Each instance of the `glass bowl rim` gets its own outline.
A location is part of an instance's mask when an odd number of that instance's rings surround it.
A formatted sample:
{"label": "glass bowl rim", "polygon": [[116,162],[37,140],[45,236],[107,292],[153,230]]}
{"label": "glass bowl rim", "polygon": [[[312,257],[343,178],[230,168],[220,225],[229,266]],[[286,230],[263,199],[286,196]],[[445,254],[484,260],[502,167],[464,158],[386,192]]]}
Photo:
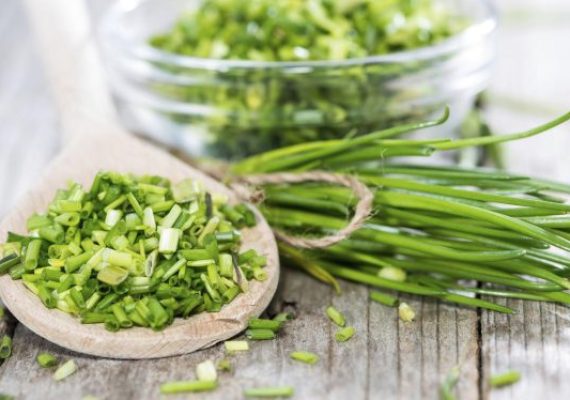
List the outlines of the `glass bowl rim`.
{"label": "glass bowl rim", "polygon": [[260,61],[237,59],[220,59],[185,56],[160,50],[146,44],[134,46],[115,32],[114,27],[119,25],[117,21],[122,15],[137,8],[144,3],[164,0],[117,0],[104,13],[97,31],[97,35],[103,47],[110,46],[113,50],[125,53],[134,58],[143,61],[160,63],[183,68],[199,68],[209,70],[246,69],[300,69],[348,67],[379,64],[397,64],[431,59],[452,53],[494,33],[498,24],[498,12],[491,0],[460,0],[476,3],[483,7],[484,15],[482,20],[470,25],[459,33],[434,45],[422,47],[415,49],[377,55],[339,60],[280,61]]}

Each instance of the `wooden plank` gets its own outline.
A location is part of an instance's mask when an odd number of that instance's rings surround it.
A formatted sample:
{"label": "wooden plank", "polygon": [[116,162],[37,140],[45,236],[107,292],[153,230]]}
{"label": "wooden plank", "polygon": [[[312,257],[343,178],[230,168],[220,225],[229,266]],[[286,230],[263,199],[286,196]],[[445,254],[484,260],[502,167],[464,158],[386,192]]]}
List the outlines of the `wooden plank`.
{"label": "wooden plank", "polygon": [[[481,338],[483,399],[499,400],[529,398],[556,398],[570,390],[570,380],[566,379],[570,372],[570,314],[567,308],[556,305],[503,299],[498,302],[513,308],[516,313],[510,316],[483,311],[481,318]],[[538,6],[531,2],[523,7],[515,0],[502,6],[530,16],[533,9],[541,8],[541,14],[526,23],[513,17],[503,31],[499,44],[500,57],[492,89],[496,93],[507,94],[511,102],[498,101],[492,104],[494,110],[489,115],[493,126],[500,132],[510,132],[539,124],[566,110],[568,106],[567,89],[570,85],[570,78],[566,72],[570,63],[570,50],[565,43],[570,33],[570,26],[564,23],[552,24],[544,22],[552,20],[545,14],[545,10],[554,11],[551,7]],[[565,125],[543,136],[508,145],[506,154],[510,170],[519,173],[570,182],[570,160],[567,153],[570,148],[570,127]],[[491,390],[488,386],[489,377],[509,369],[516,369],[522,373],[522,381],[509,387]],[[550,0],[557,13],[570,12],[570,5],[566,2]],[[520,45],[525,49],[525,62],[513,68],[513,60],[521,60]],[[526,104],[523,110],[512,105],[522,99]]]}
{"label": "wooden plank", "polygon": [[[220,399],[239,399],[243,388],[265,385],[294,385],[298,399],[396,398],[409,399],[437,399],[439,382],[452,367],[463,361],[463,376],[460,392],[464,399],[477,398],[477,368],[476,357],[470,357],[476,342],[476,312],[434,303],[413,300],[409,303],[416,307],[419,315],[416,322],[409,324],[398,323],[397,310],[367,302],[368,290],[358,285],[343,283],[343,295],[335,296],[331,289],[297,271],[286,270],[278,293],[269,310],[270,314],[285,310],[293,311],[297,317],[284,328],[278,340],[252,343],[250,352],[231,358],[236,372],[221,375],[220,388],[213,393],[197,395],[189,398]],[[103,398],[152,399],[157,397],[160,383],[170,380],[193,379],[195,364],[206,359],[220,360],[224,355],[221,346],[188,355],[157,360],[137,361],[123,361],[90,357],[70,352],[43,340],[19,324],[14,339],[14,355],[0,370],[0,386],[9,393],[28,399],[36,399],[64,397],[75,398],[90,394]],[[35,356],[42,351],[50,351],[61,359],[73,358],[81,368],[77,374],[62,382],[54,383],[50,372],[40,369],[35,362]],[[348,322],[356,327],[358,333],[350,342],[338,343],[333,338],[336,328],[327,318],[323,311],[329,303],[345,313]],[[289,353],[295,350],[313,351],[321,356],[320,362],[312,367],[289,360]],[[34,380],[33,393],[23,382]],[[437,349],[437,342],[445,344]]]}
{"label": "wooden plank", "polygon": [[369,387],[368,398],[433,399],[439,399],[439,388],[441,383],[454,367],[461,366],[461,379],[456,391],[461,399],[478,399],[477,316],[476,310],[463,309],[447,304],[442,304],[432,300],[406,296],[400,299],[411,305],[417,313],[416,320],[410,323],[404,323],[398,319],[397,310],[374,304],[370,304],[369,326],[369,353]]}

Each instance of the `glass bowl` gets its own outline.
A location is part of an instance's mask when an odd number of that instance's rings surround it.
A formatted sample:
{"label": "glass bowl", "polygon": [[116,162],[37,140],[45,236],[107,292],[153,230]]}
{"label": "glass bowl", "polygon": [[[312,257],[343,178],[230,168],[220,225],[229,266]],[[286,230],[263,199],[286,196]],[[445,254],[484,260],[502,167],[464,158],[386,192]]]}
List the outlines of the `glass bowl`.
{"label": "glass bowl", "polygon": [[494,34],[497,23],[495,11],[488,0],[467,0],[443,1],[456,16],[470,21],[469,26],[460,33],[436,45],[409,51],[340,61],[268,62],[195,58],[163,52],[146,44],[149,37],[168,30],[180,15],[199,5],[199,0],[132,0],[116,2],[106,13],[97,32],[110,83],[121,120],[130,130],[192,155],[206,155],[229,159],[236,159],[277,147],[309,141],[343,137],[348,134],[366,133],[405,122],[425,120],[442,111],[445,105],[451,106],[452,117],[445,127],[448,132],[457,127],[471,107],[477,94],[487,86],[494,54]]}

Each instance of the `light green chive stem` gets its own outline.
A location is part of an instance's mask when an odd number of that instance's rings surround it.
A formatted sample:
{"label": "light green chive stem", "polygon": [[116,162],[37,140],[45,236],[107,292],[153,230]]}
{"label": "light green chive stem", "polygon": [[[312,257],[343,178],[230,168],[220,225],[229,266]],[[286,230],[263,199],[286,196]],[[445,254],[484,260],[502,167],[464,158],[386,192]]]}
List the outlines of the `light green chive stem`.
{"label": "light green chive stem", "polygon": [[251,329],[268,329],[277,332],[280,328],[282,324],[282,322],[275,320],[255,318],[248,321],[248,327]]}
{"label": "light green chive stem", "polygon": [[369,296],[371,300],[376,302],[390,307],[394,307],[398,305],[399,300],[395,297],[387,294],[375,291],[371,291],[369,295]]}
{"label": "light green chive stem", "polygon": [[77,367],[76,363],[72,360],[68,360],[68,361],[61,365],[55,372],[53,376],[54,380],[59,381],[64,379],[75,373],[77,371]]}
{"label": "light green chive stem", "polygon": [[273,339],[277,336],[276,335],[274,331],[269,329],[248,329],[245,333],[246,337],[251,340],[269,340]]}
{"label": "light green chive stem", "polygon": [[226,358],[224,358],[217,363],[217,369],[221,371],[225,371],[228,372],[232,370],[232,366],[230,360]]}
{"label": "light green chive stem", "polygon": [[2,359],[6,359],[10,357],[12,353],[12,340],[10,336],[6,335],[4,335],[0,341],[0,360]]}
{"label": "light green chive stem", "polygon": [[36,358],[37,363],[43,368],[48,368],[57,365],[57,358],[53,355],[49,353],[45,352],[41,353],[39,353]]}
{"label": "light green chive stem", "polygon": [[330,306],[326,309],[326,313],[330,320],[340,327],[344,327],[346,323],[344,315],[332,306]]}
{"label": "light green chive stem", "polygon": [[309,352],[300,351],[296,351],[291,353],[290,354],[291,359],[302,362],[308,364],[312,364],[310,365],[316,364],[319,360],[319,356],[313,353]]}
{"label": "light green chive stem", "polygon": [[344,342],[347,341],[353,337],[356,332],[355,328],[350,326],[341,329],[336,332],[335,337],[336,341],[340,342]]}
{"label": "light green chive stem", "polygon": [[410,322],[414,320],[415,316],[415,311],[406,303],[404,302],[399,304],[399,308],[398,311],[400,319],[405,322]]}
{"label": "light green chive stem", "polygon": [[494,375],[490,378],[490,385],[493,387],[501,387],[513,384],[519,381],[521,377],[520,371],[511,370],[500,374]]}
{"label": "light green chive stem", "polygon": [[287,386],[281,387],[266,387],[252,388],[244,390],[244,396],[252,398],[268,398],[285,397],[289,397],[293,396],[294,392],[293,387]]}
{"label": "light green chive stem", "polygon": [[211,359],[203,362],[198,364],[196,368],[196,375],[199,381],[217,381],[217,374],[216,367]]}
{"label": "light green chive stem", "polygon": [[243,341],[236,340],[232,341],[225,341],[224,344],[226,352],[231,353],[240,352],[249,350],[249,345],[247,341]]}
{"label": "light green chive stem", "polygon": [[160,390],[161,394],[172,394],[188,392],[200,392],[214,390],[217,386],[217,381],[202,381],[198,380],[196,381],[178,381],[168,382],[161,385]]}

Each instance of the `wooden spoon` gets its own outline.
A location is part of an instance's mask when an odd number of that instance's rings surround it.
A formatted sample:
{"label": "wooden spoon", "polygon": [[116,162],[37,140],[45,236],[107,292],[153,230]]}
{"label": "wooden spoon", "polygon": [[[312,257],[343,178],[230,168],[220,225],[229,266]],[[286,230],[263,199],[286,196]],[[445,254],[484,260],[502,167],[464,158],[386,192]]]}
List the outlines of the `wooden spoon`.
{"label": "wooden spoon", "polygon": [[[88,22],[82,1],[54,0],[27,0],[28,9],[39,38],[50,79],[62,118],[64,131],[74,134],[71,142],[49,166],[40,182],[26,195],[0,224],[0,238],[5,238],[8,231],[26,233],[26,218],[33,213],[45,211],[57,188],[64,187],[69,180],[77,181],[87,187],[99,170],[110,170],[140,174],[153,174],[167,177],[174,182],[188,178],[200,180],[209,191],[228,195],[231,201],[237,201],[235,194],[225,186],[173,157],[167,153],[126,133],[115,124],[109,97],[105,92],[96,53],[93,44],[85,45],[88,34]],[[259,212],[255,210],[258,223],[254,228],[243,230],[243,249],[252,248],[267,257],[267,281],[252,283],[248,292],[240,295],[217,313],[201,313],[186,319],[176,319],[172,325],[159,332],[137,327],[117,332],[109,332],[100,324],[86,326],[70,315],[55,309],[48,309],[19,281],[12,280],[9,276],[0,276],[0,298],[19,321],[37,334],[61,346],[83,353],[106,357],[139,359],[162,357],[186,353],[211,346],[242,332],[250,318],[260,315],[269,303],[277,287],[279,271],[279,262],[276,243],[270,228]],[[93,104],[88,113],[84,112],[89,104]]]}

